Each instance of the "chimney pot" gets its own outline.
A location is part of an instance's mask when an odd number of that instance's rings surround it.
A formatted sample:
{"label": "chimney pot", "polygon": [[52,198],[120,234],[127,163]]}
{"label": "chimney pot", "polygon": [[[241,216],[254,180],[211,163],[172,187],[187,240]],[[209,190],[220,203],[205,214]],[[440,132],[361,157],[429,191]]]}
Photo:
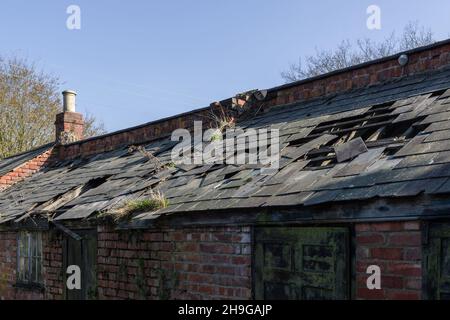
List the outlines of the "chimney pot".
{"label": "chimney pot", "polygon": [[56,119],[55,123],[56,127],[56,142],[59,144],[65,144],[75,142],[83,139],[84,123],[82,114],[76,112],[75,101],[76,96],[76,92],[71,90],[66,90],[62,92],[63,98],[63,112],[56,115]]}
{"label": "chimney pot", "polygon": [[62,92],[63,96],[63,112],[76,112],[76,97],[77,93],[75,91],[71,90],[66,90]]}

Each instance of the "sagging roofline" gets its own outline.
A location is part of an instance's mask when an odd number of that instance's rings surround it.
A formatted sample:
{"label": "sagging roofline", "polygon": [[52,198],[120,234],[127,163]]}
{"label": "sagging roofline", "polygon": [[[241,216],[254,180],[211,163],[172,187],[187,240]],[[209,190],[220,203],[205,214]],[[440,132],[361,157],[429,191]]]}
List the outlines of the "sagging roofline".
{"label": "sagging roofline", "polygon": [[[176,228],[209,226],[209,227],[230,225],[231,226],[246,226],[288,224],[312,225],[319,224],[340,224],[366,222],[377,222],[421,220],[425,221],[443,219],[448,219],[448,213],[450,209],[450,202],[447,196],[431,196],[425,194],[419,197],[379,198],[370,200],[363,200],[347,201],[339,203],[328,203],[311,206],[265,207],[234,209],[221,209],[211,210],[207,212],[201,211],[186,212],[182,215],[174,214],[157,216],[153,219],[132,220],[116,224],[106,219],[94,217],[86,219],[60,221],[57,223],[73,230],[111,224],[115,225],[115,230],[130,230]],[[18,223],[13,222],[0,225],[0,231],[32,229],[37,230],[48,230],[53,226],[53,222],[40,216],[39,221],[35,219],[32,223],[25,221]]]}

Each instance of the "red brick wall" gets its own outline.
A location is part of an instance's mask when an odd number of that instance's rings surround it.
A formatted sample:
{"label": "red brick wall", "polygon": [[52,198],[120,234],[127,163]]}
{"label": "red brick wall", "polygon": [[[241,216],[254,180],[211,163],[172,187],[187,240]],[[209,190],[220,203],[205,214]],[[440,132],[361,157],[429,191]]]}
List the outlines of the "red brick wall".
{"label": "red brick wall", "polygon": [[337,73],[310,81],[306,81],[287,88],[278,90],[275,96],[267,105],[278,105],[317,97],[326,95],[364,87],[384,82],[387,80],[420,73],[437,69],[450,64],[450,44],[446,44],[434,47],[428,50],[416,52],[409,54],[409,62],[405,67],[401,67],[398,62],[396,57],[387,61],[362,65],[361,67],[342,72]]}
{"label": "red brick wall", "polygon": [[[249,227],[219,227],[152,230],[121,232],[107,226],[98,226],[97,286],[100,299],[251,299],[251,231]],[[420,222],[363,223],[355,225],[356,275],[355,299],[420,299],[422,284],[422,256]],[[59,299],[63,298],[62,236],[52,232],[43,234],[44,291],[25,289],[15,287],[16,277],[17,232],[0,232],[0,299]],[[368,276],[366,272],[368,265],[378,265],[381,269],[381,290],[370,290],[365,286]]]}
{"label": "red brick wall", "polygon": [[0,300],[29,300],[52,299],[61,299],[63,295],[62,266],[62,252],[61,237],[51,233],[45,232],[42,237],[43,245],[43,265],[44,291],[37,289],[24,288],[16,286],[17,254],[17,232],[0,232]]}
{"label": "red brick wall", "polygon": [[45,152],[29,161],[16,168],[10,172],[0,177],[0,192],[4,190],[10,186],[21,181],[26,178],[32,175],[48,164],[50,163],[50,159],[52,155],[53,147]]}
{"label": "red brick wall", "polygon": [[98,238],[98,290],[100,299],[177,299],[181,298],[190,299],[251,299],[251,246],[250,227],[228,227],[187,229],[172,229],[131,233],[127,232],[116,232],[106,227],[99,227]]}
{"label": "red brick wall", "polygon": [[63,237],[60,233],[52,232],[43,233],[43,272],[45,292],[45,299],[55,300],[64,298],[63,297],[65,285],[64,281],[63,256]]}
{"label": "red brick wall", "polygon": [[76,141],[83,139],[84,129],[84,124],[83,115],[79,113],[73,112],[64,112],[56,115],[55,128],[56,137],[56,141],[60,140],[62,132],[70,132],[75,140]]}
{"label": "red brick wall", "polygon": [[[356,238],[356,278],[357,282],[356,299],[421,299],[422,277],[422,268],[421,264],[422,256],[420,222],[389,222],[387,223],[370,223],[358,224],[355,226]],[[381,290],[367,290],[366,281],[369,275],[365,273],[369,265],[378,265],[381,269]]]}
{"label": "red brick wall", "polygon": [[113,150],[119,147],[134,144],[144,143],[152,140],[156,140],[170,135],[175,130],[181,128],[192,129],[194,121],[202,121],[204,129],[211,121],[210,109],[206,109],[176,116],[169,119],[165,119],[137,127],[98,137],[93,139],[89,139],[68,145],[59,146],[56,151],[59,159],[73,159],[79,157],[84,157]]}

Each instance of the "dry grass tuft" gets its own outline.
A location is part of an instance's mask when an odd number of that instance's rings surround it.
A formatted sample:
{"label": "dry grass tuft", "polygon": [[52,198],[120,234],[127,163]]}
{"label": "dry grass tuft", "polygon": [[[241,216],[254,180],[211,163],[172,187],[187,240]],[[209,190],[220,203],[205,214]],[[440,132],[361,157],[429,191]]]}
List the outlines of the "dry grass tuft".
{"label": "dry grass tuft", "polygon": [[137,213],[152,212],[164,208],[168,207],[169,201],[165,197],[160,191],[152,191],[149,198],[130,200],[126,201],[116,208],[112,210],[107,213],[108,216],[112,216],[115,222],[128,218],[131,214]]}
{"label": "dry grass tuft", "polygon": [[[215,124],[215,127],[222,133],[224,133],[226,129],[235,127],[235,118],[228,112],[226,108],[221,105],[220,103],[215,103],[211,108],[209,117],[212,119]],[[218,109],[216,113],[214,109],[214,108]]]}
{"label": "dry grass tuft", "polygon": [[148,151],[142,146],[137,146],[133,145],[128,148],[128,153],[133,153],[137,151],[145,158],[153,164],[153,171],[158,172],[165,169],[173,168],[175,167],[175,163],[171,162],[164,164],[152,153]]}

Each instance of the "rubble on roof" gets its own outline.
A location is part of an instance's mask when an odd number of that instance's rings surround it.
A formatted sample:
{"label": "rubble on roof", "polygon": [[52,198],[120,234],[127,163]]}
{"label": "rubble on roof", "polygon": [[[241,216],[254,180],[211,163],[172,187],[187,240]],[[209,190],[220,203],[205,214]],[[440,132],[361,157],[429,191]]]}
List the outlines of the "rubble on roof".
{"label": "rubble on roof", "polygon": [[172,213],[198,212],[222,209],[235,209],[269,207],[309,206],[332,202],[363,200],[379,197],[399,197],[414,196],[421,193],[438,194],[450,192],[450,69],[444,69],[424,76],[418,76],[320,99],[274,107],[236,124],[237,129],[275,127],[280,129],[281,156],[280,168],[270,174],[262,174],[259,166],[224,164],[189,165],[171,163],[171,151],[175,143],[166,138],[138,147],[120,149],[98,155],[88,159],[61,162],[0,193],[0,223],[17,221],[34,213],[40,213],[55,221],[62,221],[93,218],[125,201],[142,198],[154,191],[160,191],[168,200],[169,206],[155,212],[139,213],[134,219],[152,219]]}

